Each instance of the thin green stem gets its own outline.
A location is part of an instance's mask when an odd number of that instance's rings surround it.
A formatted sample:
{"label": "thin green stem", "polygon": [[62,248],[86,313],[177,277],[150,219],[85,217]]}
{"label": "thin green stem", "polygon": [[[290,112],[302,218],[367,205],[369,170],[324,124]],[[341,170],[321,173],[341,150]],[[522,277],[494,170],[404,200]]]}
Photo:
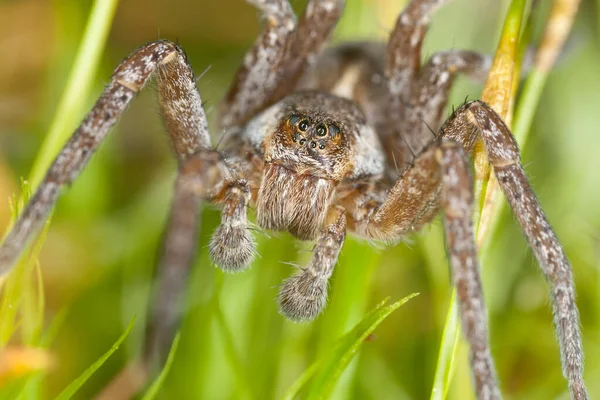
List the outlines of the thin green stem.
{"label": "thin green stem", "polygon": [[[460,335],[460,329],[458,311],[456,306],[450,308],[448,317],[445,324],[443,334],[444,340],[440,349],[435,377],[431,396],[431,400],[442,400],[446,398],[454,368],[454,363],[458,342]],[[453,290],[450,302],[455,305],[456,292]]]}
{"label": "thin green stem", "polygon": [[236,377],[237,391],[237,397],[241,399],[252,399],[253,397],[250,385],[246,378],[243,362],[235,345],[234,336],[226,320],[221,308],[219,297],[223,283],[223,275],[218,275],[215,292],[213,300],[215,321],[222,337],[224,341],[224,350],[228,361]]}
{"label": "thin green stem", "polygon": [[101,57],[119,0],[95,0],[89,17],[81,43],[78,50],[75,62],[69,76],[66,88],[61,98],[49,131],[46,136],[34,163],[30,176],[31,188],[35,190],[58,152],[74,129],[82,114],[93,83],[95,79]]}

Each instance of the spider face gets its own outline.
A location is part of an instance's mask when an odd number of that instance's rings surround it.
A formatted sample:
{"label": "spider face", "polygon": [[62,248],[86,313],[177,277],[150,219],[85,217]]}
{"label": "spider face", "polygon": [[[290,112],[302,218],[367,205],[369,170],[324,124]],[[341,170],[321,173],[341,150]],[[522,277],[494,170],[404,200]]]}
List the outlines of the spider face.
{"label": "spider face", "polygon": [[352,135],[351,131],[357,118],[364,118],[358,109],[351,102],[329,95],[322,95],[312,92],[302,92],[282,100],[280,104],[273,107],[279,111],[272,116],[272,132],[267,130],[262,138],[264,149],[264,164],[276,164],[281,165],[301,175],[308,175],[334,181],[337,185],[352,171],[352,164],[350,158],[353,141],[348,140]]}
{"label": "spider face", "polygon": [[294,93],[265,111],[249,123],[243,134],[244,139],[258,152],[263,153],[264,165],[257,202],[258,225],[267,229],[288,231],[298,238],[305,240],[315,239],[323,225],[337,186],[346,182],[380,175],[384,169],[384,158],[377,136],[367,124],[365,116],[352,101],[328,93],[307,91]]}
{"label": "spider face", "polygon": [[265,113],[271,120],[271,129],[265,130],[262,140],[264,151],[264,168],[257,201],[258,225],[267,229],[288,231],[300,239],[310,240],[315,238],[323,225],[328,207],[333,198],[335,188],[348,174],[352,167],[349,157],[351,149],[345,128],[351,125],[344,113],[330,111],[339,111],[329,103],[342,100],[328,96],[317,96],[313,93],[308,92],[291,96],[283,100]]}

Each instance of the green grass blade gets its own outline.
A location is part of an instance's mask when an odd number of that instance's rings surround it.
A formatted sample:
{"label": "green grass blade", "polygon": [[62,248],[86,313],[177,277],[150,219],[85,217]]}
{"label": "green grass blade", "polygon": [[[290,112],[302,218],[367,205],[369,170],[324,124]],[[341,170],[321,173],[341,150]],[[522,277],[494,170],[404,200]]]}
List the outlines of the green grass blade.
{"label": "green grass blade", "polygon": [[95,80],[100,60],[119,0],[95,0],[77,54],[76,60],[69,76],[67,86],[61,98],[53,121],[35,161],[30,176],[30,180],[33,191],[38,186],[49,166],[61,147],[75,128],[87,104],[83,99],[87,99],[92,86]]}
{"label": "green grass blade", "polygon": [[438,367],[435,375],[433,387],[431,395],[431,400],[442,400],[446,398],[450,384],[451,377],[454,369],[454,363],[458,342],[460,335],[458,310],[455,302],[456,292],[453,291],[450,303],[455,305],[450,310],[444,327],[443,336],[444,340],[440,349],[438,360]]}
{"label": "green grass blade", "polygon": [[315,374],[319,368],[321,364],[320,362],[315,362],[308,368],[304,372],[288,389],[281,400],[292,400],[296,398],[301,390]]}
{"label": "green grass blade", "polygon": [[134,317],[122,335],[117,340],[110,349],[89,367],[77,378],[62,391],[56,398],[56,400],[69,400],[89,378],[97,370],[101,367],[104,363],[119,347],[128,335],[133,327],[135,322],[135,317]]}
{"label": "green grass blade", "polygon": [[62,327],[65,321],[69,311],[69,307],[64,307],[57,312],[49,326],[45,331],[40,340],[40,345],[43,347],[48,347],[51,345],[58,334],[59,331]]}
{"label": "green grass blade", "polygon": [[[29,294],[24,286],[31,281],[32,271],[29,267],[29,256],[25,255],[18,261],[12,274],[5,277],[0,278],[1,299],[0,300],[0,347],[8,343],[20,322],[18,319],[18,314],[22,307],[24,301],[24,297]],[[23,201],[18,201],[14,193],[9,204],[11,216],[11,222],[15,221],[22,210],[22,205],[27,202],[31,195],[30,187],[27,181],[21,180],[21,190]],[[31,256],[31,262],[37,262],[36,257]]]}
{"label": "green grass blade", "polygon": [[[327,311],[319,320],[319,337],[314,340],[317,346],[316,359],[329,352],[338,339],[355,326],[364,316],[368,309],[368,302],[372,280],[372,276],[381,259],[380,254],[374,252],[369,249],[367,244],[350,240],[345,243],[344,251],[339,258],[330,291],[331,295],[328,300]],[[351,391],[350,386],[353,384],[357,368],[349,366],[343,376],[338,382],[333,393],[333,398],[340,400],[346,398]]]}
{"label": "green grass blade", "polygon": [[219,301],[218,294],[221,290],[222,284],[222,277],[219,277],[217,285],[218,288],[215,292],[214,309],[215,321],[223,339],[224,345],[224,351],[227,359],[237,379],[236,382],[236,397],[244,400],[253,398],[250,385],[248,382],[242,361],[235,346],[234,340],[234,336],[223,314]]}
{"label": "green grass blade", "polygon": [[177,350],[180,338],[180,333],[178,332],[174,339],[170,350],[165,364],[158,377],[154,381],[142,398],[142,400],[151,400],[155,398],[163,383],[170,370],[175,354]]}
{"label": "green grass blade", "polygon": [[390,305],[385,305],[387,299],[383,301],[349,332],[339,339],[337,343],[330,352],[317,361],[302,374],[290,387],[283,398],[287,400],[294,399],[309,379],[314,378],[314,381],[307,399],[317,399],[328,398],[334,388],[337,381],[347,366],[354,357],[362,344],[365,340],[385,318],[387,318],[391,313],[414,297],[419,293],[414,293]]}

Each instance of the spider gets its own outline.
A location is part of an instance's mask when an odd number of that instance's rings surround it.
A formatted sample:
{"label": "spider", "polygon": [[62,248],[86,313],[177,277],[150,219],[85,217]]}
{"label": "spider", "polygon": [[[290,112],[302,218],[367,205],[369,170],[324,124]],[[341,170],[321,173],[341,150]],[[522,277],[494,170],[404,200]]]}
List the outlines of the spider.
{"label": "spider", "polygon": [[394,242],[424,226],[442,209],[449,259],[458,296],[464,333],[469,344],[475,390],[479,399],[501,398],[488,341],[488,330],[472,224],[473,189],[467,156],[472,152],[476,139],[481,138],[493,170],[553,291],[554,317],[564,373],[574,399],[588,399],[583,378],[583,354],[572,274],[570,265],[525,176],[511,131],[491,107],[480,101],[465,102],[442,125],[442,115],[454,77],[459,73],[476,78],[486,77],[490,62],[487,56],[459,49],[437,53],[421,66],[421,47],[431,15],[446,0],[412,0],[399,17],[387,45],[367,42],[346,44],[320,51],[342,13],[344,0],[310,0],[299,22],[287,0],[247,0],[264,14],[265,26],[237,73],[220,109],[220,124],[226,136],[223,148],[216,151],[211,144],[205,114],[192,71],[182,47],[163,39],[138,48],[118,66],[104,92],[55,160],[40,186],[0,247],[0,273],[6,274],[46,219],[62,188],[75,180],[121,114],[154,73],[157,77],[159,103],[179,164],[163,253],[159,262],[158,279],[147,342],[146,359],[149,365],[162,362],[181,317],[180,297],[194,256],[200,204],[205,201],[222,206],[220,225],[213,234],[209,249],[214,264],[231,273],[248,268],[255,254],[255,244],[246,209],[251,205],[257,208],[257,224],[264,229],[288,232],[299,239],[316,241],[310,263],[284,282],[277,297],[282,315],[297,321],[311,321],[325,308],[328,285],[347,231],[370,240]]}

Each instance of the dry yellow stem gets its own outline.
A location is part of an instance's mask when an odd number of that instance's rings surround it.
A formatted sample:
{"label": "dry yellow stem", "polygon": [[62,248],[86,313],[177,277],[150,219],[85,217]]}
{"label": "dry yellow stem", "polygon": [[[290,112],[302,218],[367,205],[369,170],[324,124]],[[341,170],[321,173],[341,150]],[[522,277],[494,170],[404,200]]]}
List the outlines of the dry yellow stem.
{"label": "dry yellow stem", "polygon": [[[534,69],[545,75],[551,70],[559,55],[571,29],[580,0],[555,0],[544,33],[542,41],[535,59]],[[477,245],[481,246],[492,224],[492,220],[498,208],[499,204],[497,196],[499,189],[498,183],[495,176],[491,176],[488,183],[481,211],[479,222],[479,228],[477,234]],[[510,106],[506,111],[506,116],[501,114],[509,127],[512,119],[512,105],[517,87],[519,70],[518,66],[514,68],[512,93],[509,99]],[[482,171],[483,179],[487,177],[483,174],[487,171]],[[481,162],[484,162],[484,153]],[[487,94],[484,89],[484,96]],[[486,83],[486,90],[488,86]]]}
{"label": "dry yellow stem", "polygon": [[535,59],[535,68],[544,73],[548,73],[552,68],[561,51],[573,24],[580,0],[555,0],[544,33],[542,41]]}
{"label": "dry yellow stem", "polygon": [[[489,75],[482,93],[481,99],[492,107],[503,119],[507,119],[511,101],[511,96],[513,92],[513,79],[515,71],[515,62],[517,54],[518,40],[520,32],[521,20],[521,15],[511,15],[507,18]],[[487,180],[490,174],[490,167],[481,140],[475,145],[474,156],[474,164],[476,175],[476,180],[482,182]],[[523,5],[515,4],[524,2],[514,1],[510,11],[523,9]]]}
{"label": "dry yellow stem", "polygon": [[[484,240],[487,236],[489,230],[492,226],[499,204],[498,199],[499,185],[495,175],[489,173],[489,164],[487,164],[488,168],[489,179],[485,193],[484,200],[482,204],[477,233],[476,244],[480,250]],[[508,105],[505,116],[503,116],[507,126],[511,127],[513,117],[514,105],[516,95],[518,87],[520,71],[520,63],[513,63],[513,76],[511,84],[511,91],[508,100]]]}

